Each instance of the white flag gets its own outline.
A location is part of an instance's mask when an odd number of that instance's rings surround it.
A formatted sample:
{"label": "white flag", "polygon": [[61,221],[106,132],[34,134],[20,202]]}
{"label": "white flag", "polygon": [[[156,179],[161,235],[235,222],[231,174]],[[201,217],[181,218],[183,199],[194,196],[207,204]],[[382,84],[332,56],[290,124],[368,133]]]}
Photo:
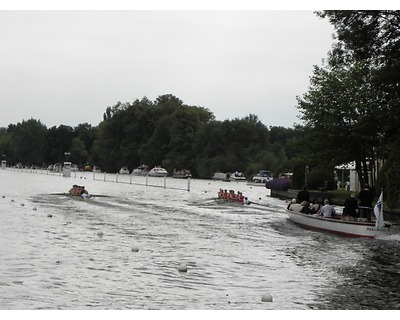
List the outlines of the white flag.
{"label": "white flag", "polygon": [[376,204],[374,208],[374,213],[376,218],[376,222],[375,226],[376,228],[380,228],[384,226],[383,213],[383,191],[382,191]]}

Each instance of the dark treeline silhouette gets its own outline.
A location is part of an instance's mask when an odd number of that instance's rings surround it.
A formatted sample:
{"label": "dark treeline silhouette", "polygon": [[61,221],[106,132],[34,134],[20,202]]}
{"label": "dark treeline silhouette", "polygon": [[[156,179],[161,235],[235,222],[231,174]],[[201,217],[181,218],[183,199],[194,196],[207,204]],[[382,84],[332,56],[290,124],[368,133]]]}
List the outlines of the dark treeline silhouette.
{"label": "dark treeline silhouette", "polygon": [[70,154],[69,159],[81,169],[86,165],[96,166],[107,172],[116,172],[125,165],[131,170],[144,163],[150,167],[160,165],[172,173],[173,169],[189,169],[194,177],[209,178],[217,171],[231,172],[242,171],[249,177],[262,169],[269,169],[276,173],[290,171],[292,167],[291,160],[295,154],[289,143],[295,136],[296,131],[290,128],[276,127],[267,128],[254,114],[241,119],[216,121],[214,115],[208,110],[202,107],[186,105],[174,95],[168,94],[160,96],[153,102],[145,97],[132,103],[118,103],[106,109],[101,123],[96,127],[83,123],[74,128],[64,125],[48,128],[38,120],[32,119],[0,129],[0,153],[5,156],[9,166],[21,163],[25,166],[35,166],[46,167],[51,164],[63,162],[66,158],[66,153]]}

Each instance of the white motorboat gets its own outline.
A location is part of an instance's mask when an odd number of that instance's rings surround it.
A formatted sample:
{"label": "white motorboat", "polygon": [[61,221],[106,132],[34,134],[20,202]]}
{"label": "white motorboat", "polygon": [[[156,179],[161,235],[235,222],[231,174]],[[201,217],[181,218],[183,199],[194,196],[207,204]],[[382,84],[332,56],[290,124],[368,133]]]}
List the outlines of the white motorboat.
{"label": "white motorboat", "polygon": [[269,170],[259,170],[258,174],[252,178],[253,183],[254,182],[261,183],[265,183],[273,179],[272,172]]}
{"label": "white motorboat", "polygon": [[167,170],[159,166],[157,166],[153,168],[148,172],[148,176],[157,177],[164,177],[168,175],[168,174]]}
{"label": "white motorboat", "polygon": [[123,167],[119,170],[119,174],[128,174],[128,175],[130,174],[129,169],[125,166]]}
{"label": "white motorboat", "polygon": [[287,213],[290,220],[301,227],[308,229],[328,232],[350,237],[373,238],[383,235],[388,235],[390,224],[384,223],[382,218],[380,225],[376,222],[358,221],[350,221],[342,220],[341,217],[326,218],[313,214],[307,214],[287,209]]}
{"label": "white motorboat", "polygon": [[226,181],[230,181],[230,175],[229,173],[217,172],[213,174],[212,180]]}
{"label": "white motorboat", "polygon": [[148,168],[148,166],[144,164],[143,164],[139,166],[132,171],[132,174],[134,175],[141,176],[139,175],[143,176],[147,175],[149,171]]}
{"label": "white motorboat", "polygon": [[244,176],[242,172],[239,172],[237,171],[233,173],[230,176],[230,180],[233,181],[239,182],[242,181],[244,182],[247,181],[246,177]]}
{"label": "white motorboat", "polygon": [[181,170],[178,170],[178,171],[174,169],[172,177],[174,178],[187,179],[192,177],[191,174],[190,170],[185,169]]}

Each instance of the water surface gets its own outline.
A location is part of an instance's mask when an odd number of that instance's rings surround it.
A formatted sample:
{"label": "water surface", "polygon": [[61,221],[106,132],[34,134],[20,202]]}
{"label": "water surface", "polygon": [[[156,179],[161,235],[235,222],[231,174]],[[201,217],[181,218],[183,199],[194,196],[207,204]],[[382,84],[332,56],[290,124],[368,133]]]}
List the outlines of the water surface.
{"label": "water surface", "polygon": [[[107,177],[106,182],[90,173],[78,173],[70,178],[53,175],[7,170],[0,170],[0,209],[1,213],[0,236],[0,309],[7,310],[63,309],[164,310],[232,310],[391,309],[400,309],[400,238],[397,234],[388,236],[384,239],[351,239],[302,229],[288,221],[285,211],[285,202],[268,196],[268,190],[262,187],[251,187],[244,184],[191,179],[189,193],[186,180],[168,178],[164,189],[164,178],[153,178],[147,181],[142,177],[119,176]],[[241,191],[257,204],[245,207],[223,203],[216,199],[219,187]],[[84,185],[92,194],[108,196],[83,200],[62,195],[74,184]],[[271,294],[274,302],[261,302],[263,294]],[[187,266],[187,272],[178,271],[182,265]]]}

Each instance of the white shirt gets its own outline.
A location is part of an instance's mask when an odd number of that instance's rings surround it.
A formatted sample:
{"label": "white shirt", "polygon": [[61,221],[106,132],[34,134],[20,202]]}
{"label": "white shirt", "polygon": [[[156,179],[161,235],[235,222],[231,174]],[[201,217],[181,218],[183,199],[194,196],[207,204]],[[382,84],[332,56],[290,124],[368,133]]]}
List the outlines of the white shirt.
{"label": "white shirt", "polygon": [[326,217],[332,217],[332,215],[336,213],[334,207],[329,204],[325,204],[321,209],[320,214],[321,216]]}

